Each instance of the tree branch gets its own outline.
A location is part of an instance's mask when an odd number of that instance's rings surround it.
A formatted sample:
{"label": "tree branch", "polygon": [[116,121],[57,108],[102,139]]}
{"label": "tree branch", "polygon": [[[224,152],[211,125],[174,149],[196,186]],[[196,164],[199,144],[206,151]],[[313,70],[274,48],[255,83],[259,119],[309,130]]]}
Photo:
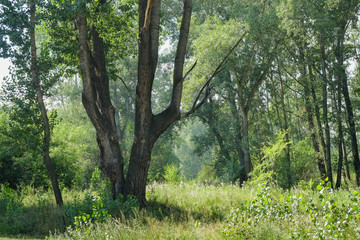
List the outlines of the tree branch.
{"label": "tree branch", "polygon": [[[193,113],[205,103],[205,101],[209,95],[212,88],[212,87],[209,86],[213,78],[219,73],[223,70],[230,56],[233,52],[239,45],[244,37],[247,33],[246,31],[234,45],[220,63],[214,71],[209,77],[203,86],[200,90],[195,100],[191,109],[186,113],[181,116],[181,118],[187,117]],[[204,98],[199,102],[198,102],[204,90],[206,90]]]}

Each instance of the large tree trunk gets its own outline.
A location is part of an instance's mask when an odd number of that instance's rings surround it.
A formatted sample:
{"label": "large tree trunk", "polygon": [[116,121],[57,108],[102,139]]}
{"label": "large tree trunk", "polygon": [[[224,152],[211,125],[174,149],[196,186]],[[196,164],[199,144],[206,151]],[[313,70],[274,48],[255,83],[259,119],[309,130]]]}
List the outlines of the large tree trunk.
{"label": "large tree trunk", "polygon": [[184,6],[179,38],[175,59],[173,81],[172,97],[170,105],[162,112],[157,115],[153,115],[151,107],[151,94],[158,58],[159,35],[160,13],[160,0],[139,0],[139,42],[138,65],[138,78],[136,92],[135,127],[134,140],[131,152],[129,168],[126,180],[124,192],[125,196],[130,195],[136,196],[141,207],[146,206],[146,200],[145,196],[147,175],[151,159],[151,153],[153,146],[160,135],[172,124],[180,119],[180,107],[183,85],[183,71],[191,17],[192,7],[192,0],[184,0]]}
{"label": "large tree trunk", "polygon": [[44,134],[43,139],[43,159],[49,175],[51,180],[52,186],[54,192],[56,203],[59,207],[63,205],[63,201],[56,174],[55,169],[50,157],[50,142],[51,140],[50,125],[43,97],[43,94],[40,85],[39,77],[38,72],[36,51],[35,30],[35,20],[36,6],[34,1],[30,1],[30,31],[31,53],[31,68],[32,80],[35,88],[37,100],[40,108]]}
{"label": "large tree trunk", "polygon": [[78,16],[77,21],[79,28],[79,45],[80,49],[79,54],[83,85],[82,100],[85,109],[90,119],[96,130],[96,136],[98,145],[101,153],[100,164],[100,168],[110,180],[113,199],[122,193],[124,184],[123,159],[119,146],[115,120],[115,110],[111,103],[109,89],[109,79],[106,71],[105,62],[105,55],[103,41],[94,27],[92,27],[91,32],[92,50],[90,47],[88,36],[88,29],[86,17],[80,13]]}

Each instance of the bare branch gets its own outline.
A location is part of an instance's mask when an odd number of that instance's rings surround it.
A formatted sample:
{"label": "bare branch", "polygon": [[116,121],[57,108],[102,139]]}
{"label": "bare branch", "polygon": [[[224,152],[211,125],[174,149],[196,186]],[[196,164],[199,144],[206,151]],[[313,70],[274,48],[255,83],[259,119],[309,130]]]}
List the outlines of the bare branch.
{"label": "bare branch", "polygon": [[[195,100],[191,109],[186,113],[182,116],[182,118],[190,115],[193,113],[204,104],[211,91],[212,87],[209,86],[210,83],[215,76],[223,70],[230,56],[233,52],[239,45],[247,33],[248,32],[244,32],[244,33],[240,38],[234,45],[220,63],[214,71],[208,78],[204,85],[203,86],[200,90]],[[198,102],[200,98],[204,91],[205,90],[206,90],[204,98],[199,102]]]}
{"label": "bare branch", "polygon": [[116,78],[120,79],[123,84],[129,93],[132,93],[124,81],[123,78],[122,78],[118,75],[116,73],[112,72],[111,74],[113,74]]}
{"label": "bare branch", "polygon": [[188,70],[184,76],[183,75],[182,81],[184,81],[189,74],[190,74],[197,64],[197,60],[196,60],[192,67]]}

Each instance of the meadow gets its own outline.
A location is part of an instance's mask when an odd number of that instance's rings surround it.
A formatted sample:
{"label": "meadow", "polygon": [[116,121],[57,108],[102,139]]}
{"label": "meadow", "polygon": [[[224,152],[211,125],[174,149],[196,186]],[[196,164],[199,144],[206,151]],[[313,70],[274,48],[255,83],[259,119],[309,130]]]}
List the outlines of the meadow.
{"label": "meadow", "polygon": [[115,201],[109,199],[106,184],[81,191],[63,189],[64,204],[63,208],[57,208],[53,199],[52,193],[41,189],[35,189],[30,186],[25,186],[17,191],[12,190],[6,185],[1,185],[0,198],[0,238],[5,239],[129,239],[360,239],[360,213],[359,209],[360,195],[357,190],[350,188],[333,191],[327,183],[304,182],[290,190],[283,190],[274,185],[239,186],[228,184],[200,184],[193,182],[182,182],[178,184],[166,183],[153,183],[148,186],[147,194],[148,204],[146,209],[138,209],[136,198],[129,198],[126,202],[119,198]]}

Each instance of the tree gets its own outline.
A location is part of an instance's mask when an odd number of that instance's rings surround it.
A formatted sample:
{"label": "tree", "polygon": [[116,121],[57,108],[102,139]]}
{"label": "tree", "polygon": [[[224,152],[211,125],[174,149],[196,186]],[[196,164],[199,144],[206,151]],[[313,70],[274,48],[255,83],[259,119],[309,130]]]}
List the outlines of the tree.
{"label": "tree", "polygon": [[[159,42],[160,12],[160,0],[147,1],[141,0],[139,4],[139,38],[138,61],[138,75],[136,91],[135,124],[134,140],[131,152],[128,172],[125,180],[123,169],[124,164],[119,146],[114,115],[114,108],[111,104],[109,90],[109,80],[106,69],[105,52],[103,40],[94,26],[91,27],[91,37],[92,47],[89,47],[88,32],[88,26],[84,8],[78,14],[77,23],[79,27],[79,40],[80,52],[79,56],[83,83],[83,104],[97,132],[97,138],[101,153],[101,165],[106,175],[111,181],[114,198],[122,192],[125,196],[133,195],[138,198],[140,205],[144,206],[146,202],[145,197],[146,182],[151,156],[151,151],[158,137],[171,125],[181,118],[180,109],[184,76],[184,68],[185,56],[190,24],[192,5],[192,0],[185,0],[178,44],[174,64],[173,87],[171,101],[168,107],[158,114],[153,115],[151,104],[151,95],[153,83],[157,66]],[[107,1],[100,1],[101,6]]]}
{"label": "tree", "polygon": [[50,126],[49,120],[46,108],[44,101],[43,94],[40,84],[39,78],[36,47],[35,35],[36,17],[36,6],[35,1],[30,1],[30,33],[31,55],[31,66],[30,64],[32,81],[34,86],[38,103],[39,104],[42,121],[43,129],[43,159],[49,174],[55,196],[56,202],[58,206],[62,206],[63,202],[61,193],[55,169],[50,157],[50,143],[51,139]]}
{"label": "tree", "polygon": [[[204,23],[198,26],[199,35],[194,44],[195,56],[203,61],[198,69],[195,70],[198,78],[195,77],[188,85],[190,89],[196,89],[196,79],[200,82],[204,80],[202,75],[211,69],[221,52],[238,39],[241,39],[238,47],[234,50],[234,54],[230,57],[223,74],[219,78],[214,87],[220,101],[224,101],[229,104],[237,135],[234,140],[237,144],[238,159],[241,161],[241,173],[239,174],[241,183],[248,180],[248,175],[252,169],[250,148],[249,125],[249,115],[254,106],[253,102],[261,86],[267,77],[277,51],[279,43],[278,19],[274,13],[275,4],[266,2],[256,1],[250,3],[239,1],[232,6],[237,9],[241,6],[246,9],[243,15],[233,17],[227,20],[228,16],[224,20],[216,16],[207,18]],[[220,34],[223,38],[217,38]],[[208,121],[213,117],[209,116]]]}
{"label": "tree", "polygon": [[[352,105],[349,94],[349,90],[347,77],[346,72],[344,65],[345,57],[345,46],[344,48],[346,32],[348,27],[351,22],[356,21],[356,15],[359,9],[360,5],[357,1],[341,1],[338,3],[333,3],[334,5],[332,11],[334,11],[335,20],[336,26],[336,43],[335,47],[336,69],[336,73],[339,85],[342,89],[342,93],[344,97],[347,114],[347,119],[349,127],[349,132],[351,140],[351,144],[353,156],[353,161],[355,170],[356,178],[357,185],[360,186],[360,162],[357,139],[356,133],[356,129],[354,117],[354,113]],[[339,167],[341,166],[342,160],[341,158],[341,164],[339,161]],[[341,151],[339,146],[339,152]],[[340,179],[339,182],[340,185]]]}
{"label": "tree", "polygon": [[[50,75],[51,65],[47,65],[44,59],[41,73],[38,62],[37,51],[35,37],[35,32],[38,21],[36,18],[36,1],[22,2],[15,2],[4,0],[0,2],[1,12],[7,12],[1,18],[1,33],[6,37],[1,39],[1,49],[2,57],[11,57],[18,73],[16,77],[20,77],[18,85],[14,84],[18,89],[24,88],[26,102],[27,101],[37,100],[37,109],[40,112],[43,138],[42,145],[42,154],[44,162],[51,180],[57,205],[62,206],[63,202],[55,169],[50,157],[50,125],[45,104],[43,95],[46,90],[46,86],[42,88],[40,79]],[[19,101],[22,96],[18,97],[15,96],[12,100]],[[47,84],[52,84],[49,78]]]}

